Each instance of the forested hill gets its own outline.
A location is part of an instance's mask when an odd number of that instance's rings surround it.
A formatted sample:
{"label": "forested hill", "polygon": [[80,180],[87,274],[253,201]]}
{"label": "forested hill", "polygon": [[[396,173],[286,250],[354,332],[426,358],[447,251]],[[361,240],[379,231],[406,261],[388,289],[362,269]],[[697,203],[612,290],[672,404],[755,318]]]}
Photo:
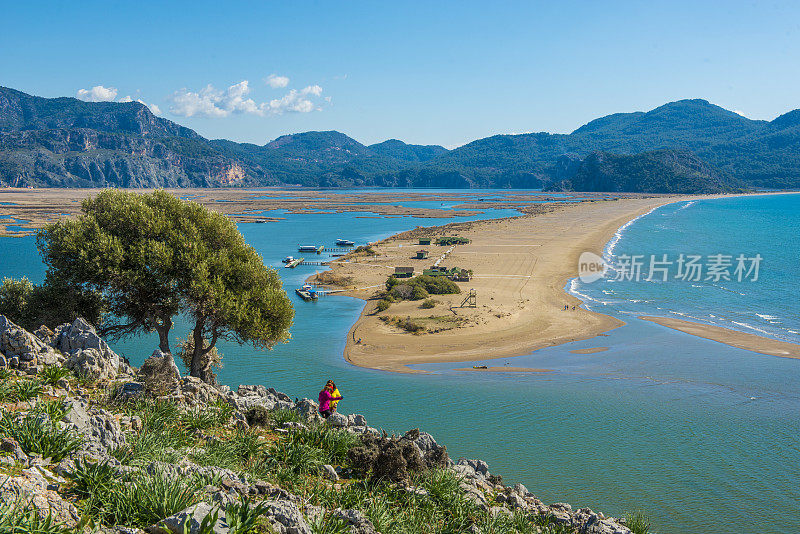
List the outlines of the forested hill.
{"label": "forested hill", "polygon": [[[708,180],[702,185],[773,187],[800,187],[800,110],[794,110],[770,122],[751,120],[702,100],[685,100],[669,103],[648,112],[620,113],[596,119],[567,135],[542,133],[491,136],[449,151],[438,145],[411,145],[395,139],[367,146],[337,131],[307,132],[283,136],[262,145],[205,139],[192,130],[152,114],[146,106],[138,103],[90,103],[71,98],[45,99],[0,86],[0,185],[47,187],[189,187],[299,185],[314,187],[367,186],[422,187],[563,187],[566,179],[573,187],[583,182],[578,170],[590,168],[582,162],[596,152],[603,152],[603,161],[616,161],[613,156],[670,150],[674,161],[692,162]],[[686,187],[698,186],[680,166],[649,165],[665,161],[663,156],[646,155],[637,160],[648,167],[646,184],[635,179],[614,180],[624,188],[673,188],[675,180],[687,180]],[[618,166],[614,174],[633,168],[628,163]]]}

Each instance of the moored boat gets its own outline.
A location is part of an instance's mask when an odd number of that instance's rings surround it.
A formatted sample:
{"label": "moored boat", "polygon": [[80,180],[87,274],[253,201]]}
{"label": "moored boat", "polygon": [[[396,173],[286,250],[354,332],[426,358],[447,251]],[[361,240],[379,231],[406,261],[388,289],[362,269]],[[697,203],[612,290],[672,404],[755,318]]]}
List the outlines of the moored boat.
{"label": "moored boat", "polygon": [[347,247],[356,245],[355,244],[355,242],[350,240],[342,239],[337,239],[336,241],[336,245],[339,246],[347,246]]}
{"label": "moored boat", "polygon": [[295,290],[296,294],[306,301],[317,300],[319,296],[319,294],[313,286],[307,284]]}

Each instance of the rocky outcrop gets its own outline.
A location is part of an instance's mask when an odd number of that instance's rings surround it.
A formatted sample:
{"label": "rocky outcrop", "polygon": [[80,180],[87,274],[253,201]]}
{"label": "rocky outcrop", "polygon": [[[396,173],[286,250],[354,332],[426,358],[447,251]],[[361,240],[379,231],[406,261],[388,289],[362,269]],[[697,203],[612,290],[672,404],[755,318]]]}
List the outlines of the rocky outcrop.
{"label": "rocky outcrop", "polygon": [[174,361],[172,354],[163,352],[157,349],[153,353],[142,365],[138,373],[142,378],[146,390],[157,395],[164,395],[176,392],[180,379],[180,372]]}
{"label": "rocky outcrop", "polygon": [[126,439],[116,418],[106,410],[90,407],[87,401],[82,399],[67,398],[64,402],[64,407],[68,410],[63,420],[67,426],[72,428],[84,438],[83,453],[97,459],[104,460],[108,458],[108,452],[126,444]]}
{"label": "rocky outcrop", "polygon": [[0,352],[4,357],[6,367],[13,358],[25,368],[40,365],[53,365],[63,361],[63,357],[47,344],[35,336],[15,324],[4,316],[0,314]]}
{"label": "rocky outcrop", "polygon": [[99,337],[93,326],[81,318],[77,318],[72,324],[63,324],[56,329],[53,336],[52,345],[67,356],[65,366],[78,375],[94,380],[113,380],[119,373],[124,362],[108,346],[106,342]]}
{"label": "rocky outcrop", "polygon": [[48,470],[40,466],[32,466],[32,467],[20,470],[18,474],[3,478],[0,482],[0,501],[9,502],[17,501],[20,506],[34,508],[41,519],[45,519],[48,515],[68,528],[74,528],[80,519],[79,510],[70,502],[65,500],[56,490],[60,484],[66,484],[66,481]]}

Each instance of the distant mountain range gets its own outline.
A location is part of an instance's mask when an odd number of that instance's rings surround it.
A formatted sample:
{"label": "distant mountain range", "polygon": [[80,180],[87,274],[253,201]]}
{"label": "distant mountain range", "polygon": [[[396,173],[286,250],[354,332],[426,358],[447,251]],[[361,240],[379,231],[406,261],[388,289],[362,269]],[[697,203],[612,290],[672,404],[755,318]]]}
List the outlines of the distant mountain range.
{"label": "distant mountain range", "polygon": [[72,98],[42,98],[0,86],[0,185],[47,187],[194,187],[299,185],[313,187],[349,187],[368,186],[465,188],[472,187],[563,189],[668,192],[714,192],[748,188],[800,188],[800,110],[791,111],[770,122],[752,120],[702,100],[685,100],[669,103],[648,112],[620,113],[596,119],[567,135],[543,133],[491,136],[449,151],[438,145],[411,145],[395,139],[367,146],[337,131],[309,132],[283,136],[263,145],[206,139],[192,130],[155,116],[141,103],[85,102]]}

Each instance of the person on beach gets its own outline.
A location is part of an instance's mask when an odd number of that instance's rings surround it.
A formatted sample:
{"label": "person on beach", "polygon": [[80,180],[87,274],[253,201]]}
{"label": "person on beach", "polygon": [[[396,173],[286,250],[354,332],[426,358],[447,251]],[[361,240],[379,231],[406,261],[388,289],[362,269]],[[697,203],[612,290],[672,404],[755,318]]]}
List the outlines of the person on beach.
{"label": "person on beach", "polygon": [[335,397],[333,394],[334,389],[331,385],[331,381],[330,380],[319,394],[319,413],[324,418],[328,418],[334,411],[331,405],[331,401],[338,401],[342,400],[341,395]]}

